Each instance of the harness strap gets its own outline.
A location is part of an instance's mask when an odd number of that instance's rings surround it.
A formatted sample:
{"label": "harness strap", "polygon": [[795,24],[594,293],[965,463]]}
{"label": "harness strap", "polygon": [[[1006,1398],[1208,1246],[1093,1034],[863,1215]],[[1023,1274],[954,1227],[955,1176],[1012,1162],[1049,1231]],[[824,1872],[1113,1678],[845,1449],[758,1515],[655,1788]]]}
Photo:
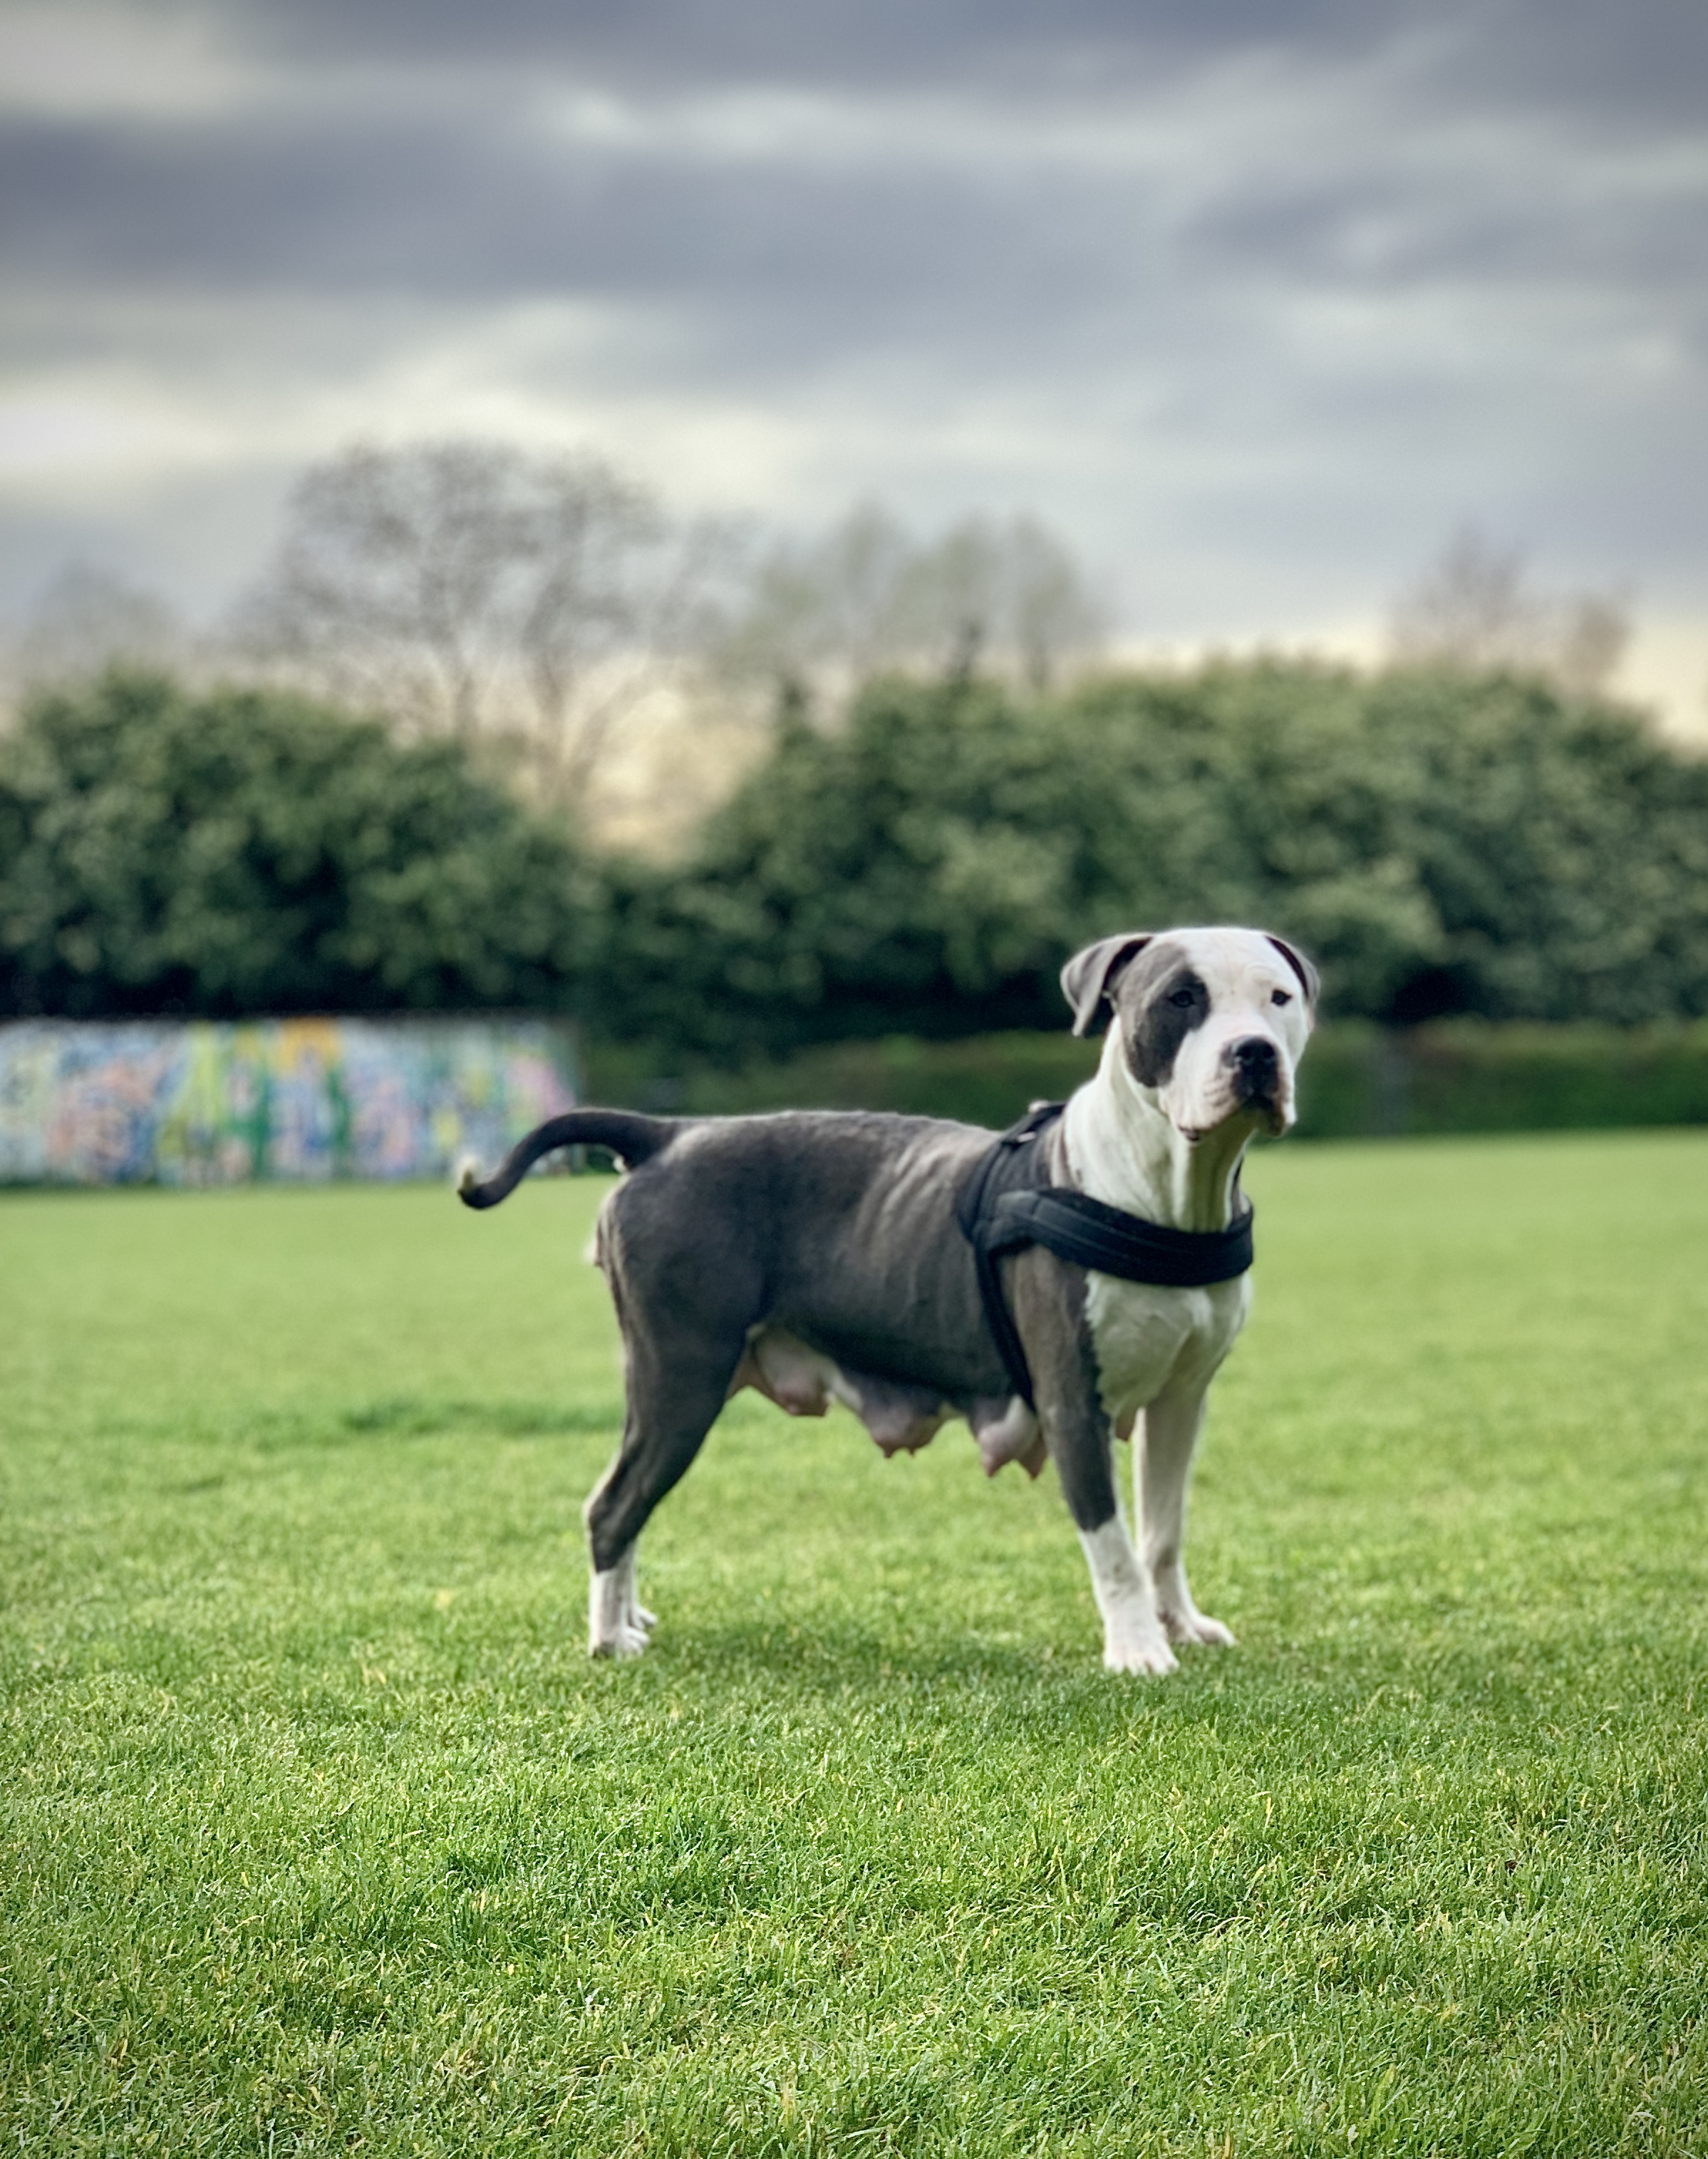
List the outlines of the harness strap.
{"label": "harness strap", "polygon": [[1038,1137],[1063,1114],[1064,1104],[1040,1104],[986,1152],[963,1188],[957,1203],[957,1221],[971,1244],[985,1316],[1013,1387],[1031,1408],[1035,1406],[1029,1364],[1001,1284],[1000,1257],[1036,1243],[1071,1264],[1134,1281],[1175,1287],[1204,1287],[1237,1277],[1253,1265],[1252,1210],[1248,1204],[1230,1226],[1215,1232],[1182,1231],[1146,1220],[1072,1188],[1045,1183]]}

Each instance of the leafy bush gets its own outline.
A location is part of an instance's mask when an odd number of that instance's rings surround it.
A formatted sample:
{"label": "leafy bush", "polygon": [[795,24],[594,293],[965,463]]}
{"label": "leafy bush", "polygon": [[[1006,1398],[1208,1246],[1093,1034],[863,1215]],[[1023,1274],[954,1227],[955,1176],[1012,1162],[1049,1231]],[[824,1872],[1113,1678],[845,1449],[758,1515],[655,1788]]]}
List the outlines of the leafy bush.
{"label": "leafy bush", "polygon": [[525,815],[449,743],[398,747],[380,729],[272,692],[225,691],[191,697],[161,677],[115,673],[87,688],[36,701],[0,753],[0,1007],[9,1012],[92,1016],[175,1012],[224,1017],[261,1012],[562,1005],[582,961],[594,891],[566,837]]}
{"label": "leafy bush", "polygon": [[708,824],[692,862],[674,876],[613,866],[613,1000],[596,1017],[619,1035],[687,1043],[726,1055],[785,1049],[801,1041],[904,1032],[932,1035],[1051,1023],[1058,1004],[1052,978],[1085,898],[1072,888],[1076,836],[1069,791],[1052,769],[1043,732],[994,691],[946,691],[897,684],[871,693],[834,734],[785,723],[771,756]]}
{"label": "leafy bush", "polygon": [[1332,1012],[1405,1023],[1457,1011],[1493,1017],[1634,1023],[1708,1012],[1708,770],[1651,738],[1634,716],[1515,678],[1415,673],[1369,679],[1319,665],[1266,662],[1212,667],[1192,677],[1115,679],[1060,704],[1020,707],[990,689],[879,685],[836,733],[784,724],[770,756],[708,826],[694,859],[673,877],[627,865],[616,870],[603,1027],[727,1058],[822,1040],[903,1033],[929,1037],[1060,1023],[1055,971],[1075,945],[1117,926],[1251,920],[1297,938],[1322,960]]}
{"label": "leafy bush", "polygon": [[565,831],[529,815],[451,744],[396,745],[380,729],[277,694],[227,691],[194,698],[156,678],[123,675],[35,704],[0,754],[0,1005],[12,1012],[210,1013],[520,1005],[576,1009],[595,1038],[658,1044],[666,1058],[744,1065],[820,1042],[1061,1028],[1057,969],[1074,946],[1114,927],[1250,920],[1297,939],[1322,963],[1330,1015],[1402,1025],[1441,1016],[1631,1025],[1708,1015],[1708,767],[1666,748],[1628,713],[1519,679],[1421,672],[1369,678],[1312,664],[1262,662],[1104,681],[1064,700],[1026,703],[987,685],[877,684],[834,732],[785,714],[769,752],[676,866],[582,860]]}
{"label": "leafy bush", "polygon": [[587,1045],[582,1061],[589,1100],[665,1113],[741,1115],[794,1108],[860,1109],[945,1117],[1000,1129],[1013,1122],[1033,1100],[1064,1099],[1095,1069],[1101,1045],[1055,1031],[993,1033],[934,1043],[902,1036],[817,1044],[779,1060],[758,1060],[736,1069],[696,1063],[670,1070],[652,1046]]}

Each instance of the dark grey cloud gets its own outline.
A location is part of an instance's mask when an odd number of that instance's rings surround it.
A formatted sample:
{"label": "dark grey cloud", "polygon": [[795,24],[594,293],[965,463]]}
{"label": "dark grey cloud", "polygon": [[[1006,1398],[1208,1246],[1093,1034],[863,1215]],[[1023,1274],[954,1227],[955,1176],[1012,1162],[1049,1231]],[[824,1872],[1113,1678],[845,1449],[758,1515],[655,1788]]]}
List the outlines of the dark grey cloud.
{"label": "dark grey cloud", "polygon": [[[0,582],[84,530],[139,536],[153,513],[172,520],[171,560],[200,561],[185,520],[211,517],[230,562],[297,460],[357,432],[477,426],[593,436],[623,453],[701,468],[698,491],[808,519],[870,489],[920,515],[1035,503],[1121,567],[1136,627],[1193,633],[1370,608],[1459,516],[1476,515],[1586,570],[1708,590],[1708,541],[1695,526],[1708,477],[1708,16],[1670,0],[1454,0],[1441,7],[1193,0],[873,0],[863,6],[655,0],[598,7],[554,0],[137,0],[136,38],[179,37],[185,74],[131,97],[108,67],[0,99],[0,259],[14,303],[3,384],[43,439],[0,469]],[[102,429],[121,444],[104,494]],[[228,467],[230,517],[212,511]]]}
{"label": "dark grey cloud", "polygon": [[411,126],[297,134],[271,127],[203,130],[196,138],[38,127],[0,140],[0,194],[37,196],[42,209],[0,251],[15,284],[99,282],[251,293],[308,290],[355,305],[398,294],[463,308],[555,296],[653,311],[681,360],[769,382],[781,371],[899,349],[978,354],[1007,366],[1022,345],[1036,361],[1105,335],[1110,313],[1163,298],[1155,249],[1118,232],[1119,267],[1105,261],[1111,237],[1103,189],[1074,175],[1037,176],[1021,187],[969,182],[963,173],[863,165],[836,171],[698,163],[677,153],[551,153],[541,143]]}
{"label": "dark grey cloud", "polygon": [[1405,43],[1421,47],[1420,64],[1439,94],[1510,105],[1558,104],[1699,118],[1708,106],[1708,15],[1674,0],[1061,0],[1048,8],[1023,0],[843,0],[843,4],[752,0],[713,8],[697,0],[636,0],[634,5],[556,4],[556,0],[252,0],[225,14],[260,49],[320,61],[355,60],[548,65],[634,89],[748,84],[1020,90],[1029,94],[1105,95],[1254,50],[1346,64]]}
{"label": "dark grey cloud", "polygon": [[479,9],[456,0],[378,0],[354,9],[331,0],[261,0],[237,16],[247,36],[266,49],[317,59],[394,59],[401,52],[432,60],[543,64],[587,72],[627,86],[836,84],[865,87],[941,84],[1081,89],[1106,84],[1110,73],[1152,70],[1247,44],[1338,42],[1343,49],[1390,34],[1395,15],[1343,0],[1276,7],[1247,0],[1208,7],[1186,0],[1064,0],[1047,8],[1031,0],[881,0],[830,6],[786,0],[743,0],[740,5],[710,8],[694,0],[637,0],[634,6],[556,5],[552,0],[503,0]]}
{"label": "dark grey cloud", "polygon": [[1606,295],[1651,293],[1685,319],[1708,297],[1708,173],[1694,185],[1632,200],[1597,197],[1592,184],[1576,201],[1562,200],[1557,174],[1512,175],[1506,192],[1490,189],[1486,173],[1456,184],[1452,172],[1436,173],[1426,189],[1395,171],[1343,170],[1304,184],[1234,184],[1186,224],[1179,237],[1205,272],[1377,293],[1452,281],[1462,286],[1593,288]]}
{"label": "dark grey cloud", "polygon": [[418,110],[270,109],[170,128],[32,116],[0,128],[0,196],[28,207],[0,240],[0,261],[21,280],[153,280],[238,292],[272,287],[351,294],[397,292],[471,302],[551,293],[657,302],[746,318],[759,349],[780,336],[789,352],[923,329],[984,335],[1008,303],[1044,342],[1085,316],[1100,329],[1124,298],[1188,303],[1196,289],[1247,281],[1374,293],[1433,282],[1594,285],[1607,293],[1654,292],[1682,320],[1708,286],[1708,183],[1561,202],[1556,173],[1526,171],[1523,158],[1460,175],[1447,159],[1423,171],[1362,143],[1299,179],[1265,160],[1200,177],[1188,207],[1175,209],[1155,172],[991,143],[986,159],[939,153],[916,137],[885,145],[881,123],[860,152],[825,160],[805,151],[734,155],[660,128],[625,142],[549,133],[536,115],[515,116],[488,87],[486,96]]}
{"label": "dark grey cloud", "polygon": [[[1640,0],[1617,13],[1569,0],[1447,9],[1074,0],[1048,12],[1005,0],[827,8],[756,0],[712,11],[685,0],[608,9],[529,0],[369,0],[359,8],[324,0],[189,9],[272,65],[251,101],[166,126],[134,116],[22,115],[0,122],[0,189],[16,207],[2,244],[16,273],[76,280],[129,276],[244,286],[389,288],[479,298],[532,291],[712,293],[764,275],[860,287],[877,312],[926,268],[941,289],[1000,282],[1006,256],[1045,278],[1044,303],[1122,282],[1162,227],[1187,275],[1308,276],[1370,287],[1436,275],[1691,279],[1703,259],[1702,179],[1673,196],[1564,202],[1521,126],[1539,86],[1564,81],[1581,93],[1583,148],[1623,130],[1622,97],[1648,96],[1635,147],[1708,80],[1708,13]],[[1363,142],[1283,145],[1312,168],[1295,175],[1260,154],[1196,176],[1198,202],[1179,216],[1153,210],[1146,171],[1073,153],[1073,134],[1143,131],[1168,100],[1221,65],[1268,61],[1273,80],[1228,85],[1260,126],[1322,66],[1341,78],[1347,119],[1367,97],[1377,122]],[[865,115],[863,139],[832,157],[814,153],[808,116],[791,146],[743,153],[660,97],[706,98],[770,83],[822,93]],[[1456,178],[1448,162],[1394,157],[1492,106],[1514,128],[1509,158]],[[546,100],[596,97],[620,85],[642,101],[608,129],[546,127]],[[882,93],[914,99],[947,92],[938,147],[929,110],[888,137]],[[982,154],[955,143],[956,109],[986,118]],[[1058,138],[1045,149],[1028,142],[1028,116],[1048,120]],[[353,96],[339,69],[370,66]]]}

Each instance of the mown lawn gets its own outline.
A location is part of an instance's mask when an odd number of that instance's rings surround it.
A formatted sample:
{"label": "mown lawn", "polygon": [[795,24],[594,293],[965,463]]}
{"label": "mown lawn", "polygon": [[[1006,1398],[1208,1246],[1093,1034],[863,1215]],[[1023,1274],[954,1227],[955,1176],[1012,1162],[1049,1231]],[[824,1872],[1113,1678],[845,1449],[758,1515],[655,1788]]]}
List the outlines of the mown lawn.
{"label": "mown lawn", "polygon": [[1282,1148],[1259,1160],[1259,1314],[1215,1394],[1193,1540],[1198,1598],[1243,1638],[1160,1683],[1106,1677],[1082,1560],[1052,1483],[985,1482],[963,1432],[888,1466],[849,1420],[794,1426],[748,1399],[732,1410],[645,1545],[642,1590],[663,1619],[639,1665],[587,1660],[578,1504],[613,1446],[620,1392],[603,1289],[580,1257],[600,1182],[541,1181],[481,1219],[433,1190],[13,1195],[0,1202],[0,2147],[35,2152],[1678,2154],[1708,2151],[1708,1133]]}

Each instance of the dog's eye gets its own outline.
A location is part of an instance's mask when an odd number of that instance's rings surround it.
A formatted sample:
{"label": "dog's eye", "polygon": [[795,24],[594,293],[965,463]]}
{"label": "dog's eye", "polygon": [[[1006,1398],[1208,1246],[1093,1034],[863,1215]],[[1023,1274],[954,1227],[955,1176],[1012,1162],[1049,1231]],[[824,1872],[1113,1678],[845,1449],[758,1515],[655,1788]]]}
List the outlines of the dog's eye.
{"label": "dog's eye", "polygon": [[1292,1001],[1291,993],[1277,988],[1272,993],[1271,1002],[1276,1006],[1284,1007]]}
{"label": "dog's eye", "polygon": [[1182,987],[1171,993],[1169,1002],[1174,1007],[1183,1008],[1190,1007],[1195,1002],[1195,993],[1191,988]]}

